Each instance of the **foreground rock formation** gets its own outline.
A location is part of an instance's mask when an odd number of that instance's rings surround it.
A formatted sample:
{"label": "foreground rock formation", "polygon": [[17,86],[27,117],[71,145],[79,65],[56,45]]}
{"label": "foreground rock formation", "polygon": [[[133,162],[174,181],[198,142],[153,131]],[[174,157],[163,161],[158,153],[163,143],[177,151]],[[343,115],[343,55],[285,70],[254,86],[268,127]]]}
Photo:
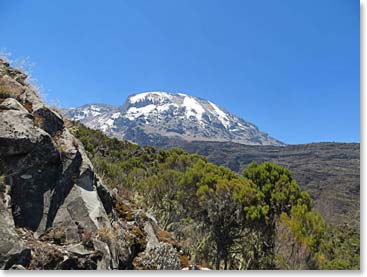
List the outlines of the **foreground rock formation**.
{"label": "foreground rock formation", "polygon": [[44,104],[34,88],[26,82],[27,76],[20,70],[10,67],[6,61],[0,59],[0,269],[177,269],[181,267],[178,243],[160,241],[157,234],[161,231],[154,218],[142,211],[126,200],[119,197],[117,193],[112,194],[102,183],[94,172],[93,167],[81,144],[69,131],[61,115]]}

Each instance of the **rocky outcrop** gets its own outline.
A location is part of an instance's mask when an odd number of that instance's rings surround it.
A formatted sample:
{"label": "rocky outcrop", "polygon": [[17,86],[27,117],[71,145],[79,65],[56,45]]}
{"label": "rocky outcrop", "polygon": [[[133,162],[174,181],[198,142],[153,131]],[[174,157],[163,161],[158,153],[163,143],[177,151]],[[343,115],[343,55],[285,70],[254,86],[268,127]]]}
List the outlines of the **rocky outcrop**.
{"label": "rocky outcrop", "polygon": [[143,265],[143,268],[152,269],[160,269],[164,270],[171,269],[180,269],[181,267],[180,259],[178,254],[174,247],[170,244],[163,242],[159,241],[156,235],[157,231],[156,232],[157,225],[153,222],[146,222],[144,226],[144,230],[147,235],[147,245],[146,250],[139,255],[135,262],[135,266]]}
{"label": "rocky outcrop", "polygon": [[[132,217],[125,218],[115,209],[118,202],[120,206],[123,200],[113,197],[94,172],[93,167],[82,145],[69,131],[61,115],[43,103],[36,90],[26,82],[26,75],[19,70],[10,67],[8,63],[0,59],[0,212],[0,268],[5,269],[134,269],[134,258],[147,249],[147,232],[143,229],[149,217],[141,217],[139,212]],[[153,267],[143,260],[138,263],[141,268],[177,269],[179,264],[175,258],[174,262],[161,264],[158,260]],[[163,252],[170,256],[177,257],[177,248],[169,244],[155,254],[162,258]],[[125,206],[133,214],[133,209],[128,202]],[[154,230],[160,230],[157,225]]]}

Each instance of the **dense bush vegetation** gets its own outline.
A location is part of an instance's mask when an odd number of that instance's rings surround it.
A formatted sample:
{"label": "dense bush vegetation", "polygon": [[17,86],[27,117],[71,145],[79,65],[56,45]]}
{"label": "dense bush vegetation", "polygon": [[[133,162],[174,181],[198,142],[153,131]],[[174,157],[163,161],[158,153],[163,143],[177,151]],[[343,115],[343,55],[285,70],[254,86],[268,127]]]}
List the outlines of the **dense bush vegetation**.
{"label": "dense bush vegetation", "polygon": [[204,155],[209,161],[219,165],[225,166],[236,172],[241,172],[252,162],[262,163],[266,161],[271,161],[279,165],[285,166],[291,171],[293,176],[301,188],[309,193],[313,200],[314,206],[323,216],[327,223],[340,226],[348,225],[359,231],[360,221],[360,143],[333,143],[329,142],[294,145],[288,145],[280,147],[274,146],[263,146],[246,145],[228,142],[219,142],[195,141],[188,143],[184,143],[178,140],[170,140],[169,144],[161,145],[168,148],[177,147],[182,147],[184,151]]}
{"label": "dense bush vegetation", "polygon": [[240,175],[222,166],[218,166],[208,162],[204,157],[194,154],[187,154],[180,149],[160,150],[150,147],[141,147],[130,143],[108,138],[98,131],[91,130],[81,125],[74,125],[74,133],[83,143],[98,173],[109,186],[133,198],[136,204],[147,210],[154,215],[165,230],[172,232],[191,258],[191,262],[209,266],[219,269],[331,269],[359,268],[359,236],[355,233],[326,225],[320,214],[314,210],[310,196],[302,191],[288,169],[267,162],[262,164],[251,163]]}

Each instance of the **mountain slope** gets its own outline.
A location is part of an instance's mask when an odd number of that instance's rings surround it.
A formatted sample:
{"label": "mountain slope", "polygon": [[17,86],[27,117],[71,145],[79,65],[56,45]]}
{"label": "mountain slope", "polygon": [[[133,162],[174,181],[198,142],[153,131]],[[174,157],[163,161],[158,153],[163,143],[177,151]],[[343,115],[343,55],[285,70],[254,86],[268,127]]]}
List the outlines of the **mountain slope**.
{"label": "mountain slope", "polygon": [[337,225],[349,224],[359,229],[360,191],[360,144],[356,143],[317,143],[298,145],[289,145],[281,147],[271,146],[252,146],[233,143],[201,142],[182,143],[181,141],[170,140],[166,145],[160,145],[169,148],[179,147],[190,153],[195,153],[206,156],[208,160],[216,164],[225,166],[237,172],[241,172],[253,161],[260,163],[267,161],[281,165],[290,169],[301,188],[309,192],[315,203],[315,207],[324,217],[327,222]]}
{"label": "mountain slope", "polygon": [[269,161],[285,166],[294,172],[296,178],[302,188],[310,192],[319,211],[324,215],[328,222],[338,224],[349,223],[355,226],[359,226],[359,144],[336,144],[331,143],[282,146],[278,147],[281,143],[260,132],[255,126],[240,119],[228,113],[209,101],[180,94],[173,94],[157,92],[150,92],[130,96],[122,107],[103,105],[86,105],[76,109],[68,109],[65,115],[72,119],[77,120],[94,129],[99,129],[109,136],[132,141],[142,145],[148,145],[165,148],[180,147],[191,153],[198,153],[208,157],[211,162],[228,167],[235,171],[241,171],[252,161],[262,162]]}
{"label": "mountain slope", "polygon": [[[238,230],[238,217],[241,218],[243,207],[236,211],[236,202],[238,200],[257,195],[262,199],[262,193],[256,194],[249,193],[248,189],[242,190],[245,180],[240,176],[223,167],[208,163],[204,157],[194,154],[188,154],[180,149],[162,150],[147,146],[143,147],[123,141],[106,137],[100,131],[92,130],[80,124],[76,124],[74,133],[83,143],[97,170],[107,183],[117,187],[128,188],[140,195],[140,204],[148,208],[155,214],[156,218],[167,231],[172,231],[175,236],[180,238],[183,248],[188,250],[198,263],[215,266],[216,257],[215,250],[219,248],[213,244],[215,236],[220,235],[235,234]],[[292,233],[282,228],[274,231],[282,237],[280,243],[276,248],[276,256],[281,255],[279,268],[297,269],[308,268],[306,260],[310,261],[310,255],[304,252],[307,241],[318,241],[322,247],[322,251],[326,262],[321,268],[333,269],[352,268],[359,268],[359,229],[342,224],[338,227],[326,226],[324,234],[328,239],[314,240],[303,236],[312,236],[316,234],[308,228],[317,226],[317,217],[310,221],[312,214],[308,214],[309,218],[292,226],[302,240],[302,246],[299,250],[296,242],[292,241]],[[256,246],[258,241],[246,228],[236,235],[237,239],[230,248],[233,250],[229,264],[231,269],[261,268],[262,262],[256,265],[252,264],[252,260],[258,263],[259,259],[253,259],[251,247]],[[263,199],[274,197],[282,199],[279,194],[286,191],[284,182],[289,178],[282,179],[280,190]],[[263,178],[267,173],[253,175],[258,189],[266,188],[258,178]],[[226,146],[230,147],[230,143],[208,143],[218,147],[225,152]],[[236,187],[236,201],[230,200],[232,184]],[[244,147],[281,149],[287,147],[247,146],[236,144]],[[330,153],[326,155],[327,159],[332,156],[333,148],[326,145]],[[241,226],[254,227],[251,221],[246,223],[246,219]],[[349,151],[347,146],[343,153],[335,155],[342,157]],[[273,172],[271,183],[277,182],[273,179],[278,175]],[[271,200],[269,206],[272,211],[274,204]],[[218,232],[210,233],[215,230],[215,226],[219,227]],[[270,165],[277,172],[279,167]],[[268,167],[270,163],[265,163],[261,167]],[[308,162],[316,156],[312,154]],[[335,215],[341,211],[336,208]],[[264,231],[260,229],[260,238]],[[252,209],[248,207],[244,210],[251,211]],[[295,218],[302,217],[299,213]]]}
{"label": "mountain slope", "polygon": [[210,101],[182,94],[175,94],[163,92],[147,92],[129,96],[123,107],[94,104],[90,105],[85,105],[79,108],[67,109],[63,110],[68,118],[82,123],[91,128],[100,130],[110,136],[131,141],[143,145],[155,145],[159,141],[172,138],[184,141],[229,141],[243,144],[256,145],[282,145],[281,142],[260,131],[255,125],[245,121],[229,113]]}

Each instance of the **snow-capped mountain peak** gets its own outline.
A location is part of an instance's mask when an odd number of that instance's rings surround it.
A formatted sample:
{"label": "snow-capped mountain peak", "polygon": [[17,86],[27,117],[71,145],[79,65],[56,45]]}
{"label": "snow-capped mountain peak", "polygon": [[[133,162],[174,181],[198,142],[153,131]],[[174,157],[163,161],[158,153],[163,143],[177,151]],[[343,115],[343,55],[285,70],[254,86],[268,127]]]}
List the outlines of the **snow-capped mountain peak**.
{"label": "snow-capped mountain peak", "polygon": [[[127,139],[142,144],[151,144],[155,145],[154,138],[160,137],[181,139],[187,141],[199,140],[204,141],[230,141],[244,144],[265,145],[281,145],[282,143],[262,132],[254,125],[239,118],[231,114],[217,105],[207,100],[181,93],[173,93],[152,91],[136,94],[129,96],[123,106],[119,107],[104,105],[85,105],[79,108],[73,109],[67,109],[65,112],[66,116],[73,120],[79,121],[92,128],[101,130],[108,135],[122,139]],[[144,137],[143,143],[141,137]]]}
{"label": "snow-capped mountain peak", "polygon": [[[210,101],[204,100],[181,93],[174,94],[165,92],[146,92],[130,96],[124,106],[126,114],[126,118],[133,120],[141,116],[149,116],[155,113],[161,113],[170,110],[181,109],[187,120],[201,122],[203,118],[204,113],[210,118],[218,118],[224,127],[228,129],[230,120],[226,112]],[[209,102],[210,106],[207,106]]]}
{"label": "snow-capped mountain peak", "polygon": [[166,100],[170,100],[172,98],[171,94],[164,92],[143,92],[145,93],[141,93],[129,96],[128,98],[128,102],[132,103],[130,104],[135,104],[141,102],[150,101],[154,103],[160,103]]}

